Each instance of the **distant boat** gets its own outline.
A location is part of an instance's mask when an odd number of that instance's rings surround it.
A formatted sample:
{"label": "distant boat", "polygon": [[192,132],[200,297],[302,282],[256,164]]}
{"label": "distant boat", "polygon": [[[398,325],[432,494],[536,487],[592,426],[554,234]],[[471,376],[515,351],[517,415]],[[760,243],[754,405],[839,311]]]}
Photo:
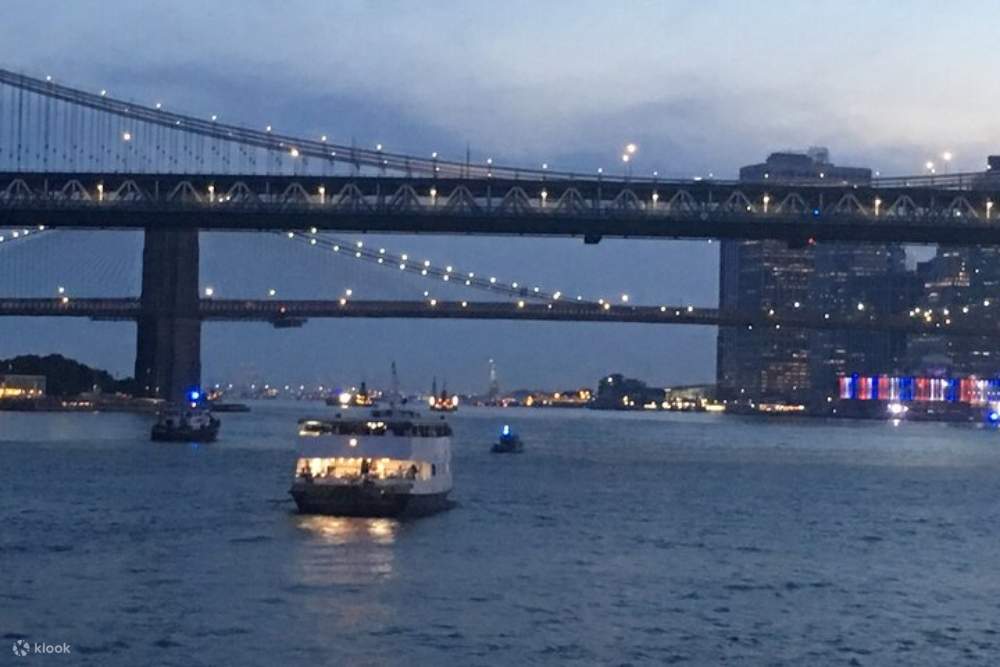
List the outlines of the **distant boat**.
{"label": "distant boat", "polygon": [[204,403],[204,397],[200,390],[189,391],[187,403],[170,406],[160,412],[151,432],[151,440],[156,441],[183,442],[212,442],[216,440],[221,424],[220,420],[214,417]]}
{"label": "distant boat", "polygon": [[359,390],[355,392],[346,391],[342,392],[335,396],[330,396],[326,398],[326,404],[330,406],[339,407],[371,407],[374,403],[373,397],[369,393],[367,389],[366,382],[363,381]]}
{"label": "distant boat", "polygon": [[505,424],[501,430],[500,436],[497,442],[492,445],[491,452],[496,453],[519,453],[523,452],[523,443],[518,435],[514,433],[510,426]]}
{"label": "distant boat", "polygon": [[436,384],[436,377],[432,383],[432,389],[431,394],[428,399],[429,408],[433,411],[442,412],[455,412],[458,408],[459,402],[459,398],[457,394],[449,395],[445,384],[442,388],[442,391],[438,394]]}

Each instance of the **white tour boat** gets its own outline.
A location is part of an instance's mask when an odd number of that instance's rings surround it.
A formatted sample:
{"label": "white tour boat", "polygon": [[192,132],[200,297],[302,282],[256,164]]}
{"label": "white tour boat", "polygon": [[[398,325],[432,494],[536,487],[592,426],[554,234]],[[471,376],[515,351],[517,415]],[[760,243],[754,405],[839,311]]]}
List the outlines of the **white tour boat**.
{"label": "white tour boat", "polygon": [[299,421],[299,451],[294,480],[290,492],[301,513],[375,517],[426,515],[449,508],[451,504],[447,497],[452,488],[451,455],[451,428],[443,415],[426,417],[403,402],[399,405],[394,401],[365,408],[354,407],[338,410],[332,418],[303,419]]}

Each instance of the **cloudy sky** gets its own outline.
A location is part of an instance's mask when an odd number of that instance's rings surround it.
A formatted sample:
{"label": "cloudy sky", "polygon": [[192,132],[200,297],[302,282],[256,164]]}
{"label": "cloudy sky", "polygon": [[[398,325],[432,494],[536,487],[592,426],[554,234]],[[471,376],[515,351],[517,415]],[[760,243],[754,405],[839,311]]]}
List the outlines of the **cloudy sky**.
{"label": "cloudy sky", "polygon": [[[775,149],[827,145],[837,163],[869,166],[885,174],[918,173],[925,161],[951,150],[956,170],[981,169],[986,154],[1000,150],[1000,91],[991,78],[1000,6],[981,2],[620,2],[384,2],[124,1],[22,2],[5,2],[0,66],[128,98],[259,127],[268,123],[285,132],[386,147],[401,152],[488,155],[503,162],[571,169],[614,168],[624,142],[640,145],[634,169],[676,176],[734,176],[740,165],[759,161]],[[715,331],[707,328],[447,322],[311,322],[302,331],[274,331],[262,325],[208,325],[204,343],[206,380],[254,375],[282,382],[345,381],[362,375],[379,382],[390,358],[396,358],[413,387],[445,376],[457,390],[485,387],[486,359],[496,356],[506,387],[590,384],[605,371],[620,370],[665,385],[713,378]],[[716,303],[718,244],[653,241],[604,242],[595,247],[560,240],[431,239],[398,237],[382,241],[386,246],[475,270],[571,292],[609,296],[626,292],[642,303]],[[356,268],[322,269],[323,288],[295,261],[263,260],[250,280],[239,273],[263,246],[255,238],[212,238],[204,239],[203,278],[230,295],[279,282],[286,291],[319,295],[349,283],[365,297],[394,294],[391,282]],[[0,322],[0,354],[59,351],[125,374],[131,370],[135,334],[128,325],[21,321]],[[120,293],[133,289],[137,238],[116,238],[93,250],[89,276],[51,276],[49,270],[27,289],[48,289],[51,280],[78,281],[78,292]],[[40,241],[34,251],[43,262],[58,255],[59,241]]]}

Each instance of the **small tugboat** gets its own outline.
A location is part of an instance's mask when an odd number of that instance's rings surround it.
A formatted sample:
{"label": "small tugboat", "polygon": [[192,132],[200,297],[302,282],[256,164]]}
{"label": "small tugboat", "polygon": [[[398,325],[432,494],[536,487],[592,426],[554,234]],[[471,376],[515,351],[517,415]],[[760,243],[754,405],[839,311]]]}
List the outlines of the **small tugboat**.
{"label": "small tugboat", "polygon": [[452,504],[447,497],[452,487],[450,439],[453,432],[443,416],[428,418],[408,407],[398,393],[395,367],[393,363],[393,389],[387,404],[376,405],[364,411],[347,410],[337,411],[332,419],[304,419],[299,422],[299,456],[290,493],[301,513],[367,517],[408,517],[426,515],[450,508]]}
{"label": "small tugboat", "polygon": [[519,453],[523,452],[523,444],[519,436],[511,430],[510,426],[505,424],[501,430],[501,433],[498,441],[492,445],[491,452],[496,453]]}
{"label": "small tugboat", "polygon": [[212,442],[216,440],[221,423],[219,419],[215,418],[207,408],[203,407],[201,391],[193,390],[188,395],[189,402],[180,406],[169,407],[159,413],[157,423],[152,427],[151,437],[152,441],[175,442]]}
{"label": "small tugboat", "polygon": [[436,377],[432,382],[432,390],[428,400],[430,410],[438,412],[453,412],[457,410],[459,403],[459,399],[457,395],[449,395],[445,384],[440,394],[437,392]]}

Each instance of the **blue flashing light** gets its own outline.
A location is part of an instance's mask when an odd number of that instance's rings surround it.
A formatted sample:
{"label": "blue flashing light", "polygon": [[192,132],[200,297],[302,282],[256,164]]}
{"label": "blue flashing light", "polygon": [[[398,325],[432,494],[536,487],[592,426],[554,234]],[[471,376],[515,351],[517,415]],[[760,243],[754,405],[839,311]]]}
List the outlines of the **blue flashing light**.
{"label": "blue flashing light", "polygon": [[813,216],[818,218],[820,215],[820,209],[816,208],[812,211]]}
{"label": "blue flashing light", "polygon": [[994,410],[988,413],[987,418],[989,422],[995,424],[1000,421],[1000,413]]}
{"label": "blue flashing light", "polygon": [[191,390],[188,395],[191,402],[197,402],[201,397],[201,392],[198,390]]}
{"label": "blue flashing light", "polygon": [[511,429],[509,425],[505,424],[502,428],[501,433],[503,436],[507,436],[511,434]]}

